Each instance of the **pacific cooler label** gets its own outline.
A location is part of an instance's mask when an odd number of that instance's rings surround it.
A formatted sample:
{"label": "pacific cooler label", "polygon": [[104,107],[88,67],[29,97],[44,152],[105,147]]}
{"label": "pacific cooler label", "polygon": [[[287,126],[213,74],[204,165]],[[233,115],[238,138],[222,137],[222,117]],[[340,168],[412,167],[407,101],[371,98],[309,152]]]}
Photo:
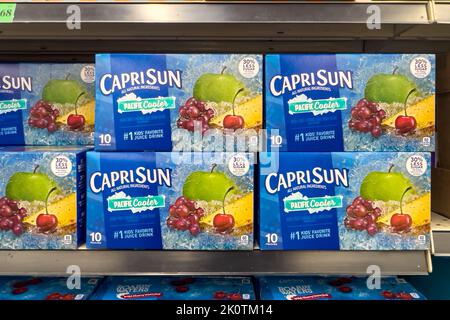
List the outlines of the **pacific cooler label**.
{"label": "pacific cooler label", "polygon": [[89,64],[43,63],[2,63],[0,67],[0,144],[5,145],[87,145],[93,143],[94,121],[95,106],[94,101],[94,83],[95,75],[94,66]]}
{"label": "pacific cooler label", "polygon": [[245,153],[163,153],[142,152],[127,153],[125,162],[123,153],[110,153],[88,152],[88,198],[87,247],[94,248],[152,249],[221,250],[250,250],[253,246],[253,155]]}
{"label": "pacific cooler label", "polygon": [[[97,109],[95,145],[97,150],[129,150],[170,151],[174,150],[195,151],[224,151],[225,147],[223,141],[224,135],[236,140],[246,135],[257,137],[258,130],[262,127],[262,57],[258,55],[192,54],[100,54],[96,56],[97,84]],[[237,151],[246,151],[250,147],[246,145],[242,149]],[[232,144],[233,149],[227,151],[235,151],[235,140]]]}
{"label": "pacific cooler label", "polygon": [[261,153],[260,180],[260,247],[264,250],[426,250],[429,246],[430,214],[431,207],[430,194],[430,153],[393,153],[389,152],[371,153]]}
{"label": "pacific cooler label", "polygon": [[435,131],[435,56],[430,54],[281,54],[265,56],[265,70],[266,124],[270,145],[284,151],[434,151]]}

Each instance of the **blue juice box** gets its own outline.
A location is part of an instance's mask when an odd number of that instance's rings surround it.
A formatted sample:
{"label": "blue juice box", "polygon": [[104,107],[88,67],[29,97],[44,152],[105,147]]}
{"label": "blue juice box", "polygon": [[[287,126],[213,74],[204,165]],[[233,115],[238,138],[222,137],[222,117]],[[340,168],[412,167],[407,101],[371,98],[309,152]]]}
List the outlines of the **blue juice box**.
{"label": "blue juice box", "polygon": [[95,150],[100,151],[203,151],[257,151],[259,130],[262,126],[262,56],[247,54],[96,54],[96,95]]}
{"label": "blue juice box", "polygon": [[283,151],[420,151],[434,152],[435,144],[435,56],[431,54],[270,54],[265,57],[265,114],[267,134],[269,138],[268,145],[279,148]]}
{"label": "blue juice box", "polygon": [[151,277],[135,276],[137,277],[108,277],[92,297],[91,300],[255,300],[254,290],[251,278],[247,277],[228,277],[224,278],[212,277],[200,277],[196,278],[188,277],[159,277],[155,276]]}
{"label": "blue juice box", "polygon": [[63,146],[57,147],[45,146],[11,147],[0,147],[0,166],[2,170],[0,174],[0,249],[75,249],[85,241],[86,184],[86,154],[87,148]]}
{"label": "blue juice box", "polygon": [[93,144],[94,120],[95,104],[94,100],[95,80],[95,67],[91,64],[45,63],[0,63],[0,145],[86,145]]}
{"label": "blue juice box", "polygon": [[198,250],[251,250],[253,246],[253,204],[254,176],[253,165],[254,157],[252,153],[174,153],[134,152],[125,153],[89,152],[87,158],[88,165],[87,216],[87,248],[155,249]]}
{"label": "blue juice box", "polygon": [[61,277],[11,277],[0,277],[0,300],[88,300],[98,286],[101,282],[102,278],[98,277],[83,277],[78,280]]}
{"label": "blue juice box", "polygon": [[430,153],[420,152],[415,153],[397,152],[354,152],[312,153],[279,152],[281,153],[260,153],[260,247],[264,250],[423,250],[429,249],[429,240],[431,208],[430,183]]}
{"label": "blue juice box", "polygon": [[426,300],[426,298],[411,285],[401,278],[393,277],[382,277],[377,280],[364,277],[346,276],[333,277],[311,276],[297,276],[295,277],[263,277],[259,279],[261,300]]}

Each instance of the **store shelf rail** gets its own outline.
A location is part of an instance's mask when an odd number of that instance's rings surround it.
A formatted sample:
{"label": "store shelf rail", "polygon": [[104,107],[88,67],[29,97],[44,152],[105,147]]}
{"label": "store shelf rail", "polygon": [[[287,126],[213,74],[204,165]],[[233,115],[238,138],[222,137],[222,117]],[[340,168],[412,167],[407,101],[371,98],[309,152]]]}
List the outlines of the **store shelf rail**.
{"label": "store shelf rail", "polygon": [[249,275],[293,274],[347,274],[364,275],[379,270],[384,275],[417,275],[426,274],[432,270],[428,252],[423,251],[257,251],[136,251],[126,250],[119,251],[77,250],[75,251],[0,251],[0,274],[19,275],[35,274],[40,275],[65,275],[68,267],[75,266],[75,271],[78,267],[84,275],[156,275],[160,274],[171,275]]}

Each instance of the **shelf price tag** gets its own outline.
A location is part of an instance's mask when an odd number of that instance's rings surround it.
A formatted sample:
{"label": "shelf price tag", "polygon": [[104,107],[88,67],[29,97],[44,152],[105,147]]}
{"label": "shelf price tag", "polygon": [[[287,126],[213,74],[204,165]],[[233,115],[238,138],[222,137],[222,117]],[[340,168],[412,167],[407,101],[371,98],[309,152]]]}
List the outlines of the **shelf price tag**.
{"label": "shelf price tag", "polygon": [[11,23],[13,22],[15,13],[16,5],[15,3],[0,3],[0,23]]}

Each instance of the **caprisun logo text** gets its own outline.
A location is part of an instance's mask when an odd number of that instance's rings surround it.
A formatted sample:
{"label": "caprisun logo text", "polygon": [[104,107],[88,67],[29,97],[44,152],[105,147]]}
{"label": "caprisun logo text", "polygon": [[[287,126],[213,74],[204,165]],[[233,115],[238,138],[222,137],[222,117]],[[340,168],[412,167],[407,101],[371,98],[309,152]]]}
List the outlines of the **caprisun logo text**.
{"label": "caprisun logo text", "polygon": [[155,169],[150,169],[143,167],[139,167],[133,170],[124,170],[101,173],[97,171],[92,174],[90,178],[90,187],[93,193],[97,193],[102,192],[105,188],[110,189],[120,185],[135,183],[140,184],[157,184],[157,185],[170,187],[172,186],[171,175],[171,169],[166,168],[166,169],[159,168]]}
{"label": "caprisun logo text", "polygon": [[317,86],[318,87],[323,87],[327,86],[353,89],[352,71],[336,71],[332,72],[322,69],[321,69],[313,73],[307,73],[293,74],[288,76],[276,75],[270,80],[269,88],[272,95],[277,97],[287,92],[292,92],[300,88]]}
{"label": "caprisun logo text", "polygon": [[109,95],[115,92],[115,91],[137,86],[143,86],[166,85],[170,87],[176,87],[180,89],[182,88],[182,81],[181,77],[182,71],[178,70],[164,70],[162,71],[151,68],[145,71],[122,73],[118,75],[113,75],[108,73],[101,76],[99,82],[100,91],[101,91],[103,95]]}
{"label": "caprisun logo text", "polygon": [[268,174],[265,180],[265,188],[269,194],[274,194],[283,189],[287,189],[304,184],[314,184],[318,185],[323,184],[333,184],[337,186],[349,187],[348,178],[348,169],[340,169],[336,168],[330,169],[325,169],[318,167],[316,167],[311,170],[300,171],[282,173],[274,172]]}
{"label": "caprisun logo text", "polygon": [[9,75],[5,75],[0,78],[0,89],[3,90],[16,90],[32,92],[32,78],[30,77],[14,77]]}

